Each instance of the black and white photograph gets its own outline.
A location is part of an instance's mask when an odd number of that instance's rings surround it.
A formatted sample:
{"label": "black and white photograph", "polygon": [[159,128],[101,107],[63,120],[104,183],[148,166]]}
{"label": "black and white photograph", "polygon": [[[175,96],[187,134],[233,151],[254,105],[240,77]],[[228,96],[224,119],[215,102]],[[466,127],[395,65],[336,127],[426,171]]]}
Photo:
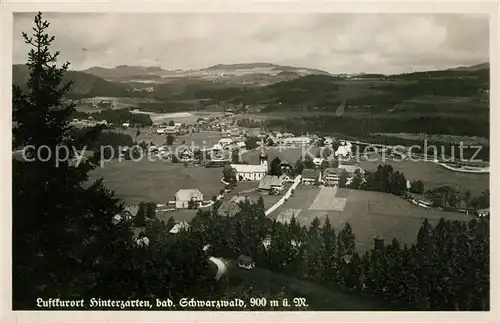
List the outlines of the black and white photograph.
{"label": "black and white photograph", "polygon": [[490,280],[490,168],[494,155],[490,151],[492,91],[491,76],[493,37],[498,37],[488,12],[359,13],[321,12],[105,12],[41,10],[12,11],[11,60],[1,71],[12,70],[10,83],[3,86],[3,96],[8,94],[11,117],[5,138],[11,138],[10,179],[4,203],[11,204],[11,227],[2,227],[11,242],[11,265],[4,263],[11,278],[10,311],[227,311],[231,312],[322,311],[496,312]]}

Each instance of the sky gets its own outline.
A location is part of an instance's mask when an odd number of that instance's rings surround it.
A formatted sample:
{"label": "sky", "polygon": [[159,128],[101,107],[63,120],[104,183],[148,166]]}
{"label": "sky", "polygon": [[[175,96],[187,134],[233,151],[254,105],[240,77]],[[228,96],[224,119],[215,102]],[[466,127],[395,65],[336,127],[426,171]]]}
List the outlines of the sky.
{"label": "sky", "polygon": [[[45,13],[43,17],[50,21],[49,33],[55,36],[54,48],[61,51],[60,60],[71,62],[71,69],[82,70],[93,66],[112,67],[119,65],[160,66],[165,69],[198,69],[217,64],[247,63],[262,62],[320,69],[333,73],[382,73],[386,74],[451,68],[489,62],[489,24],[487,15],[437,14],[433,15],[398,14],[310,14],[200,13],[159,13]],[[26,62],[28,48],[21,36],[21,31],[31,31],[34,13],[16,13],[14,17],[13,61],[17,64]]]}

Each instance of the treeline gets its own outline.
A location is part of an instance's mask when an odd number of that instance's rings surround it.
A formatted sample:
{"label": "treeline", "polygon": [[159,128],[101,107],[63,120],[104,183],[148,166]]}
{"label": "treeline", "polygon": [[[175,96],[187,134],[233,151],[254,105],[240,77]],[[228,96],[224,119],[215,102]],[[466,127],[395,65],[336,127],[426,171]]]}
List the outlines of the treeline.
{"label": "treeline", "polygon": [[109,123],[113,123],[114,125],[119,126],[123,123],[129,122],[134,125],[142,127],[151,126],[153,123],[149,115],[145,114],[135,114],[128,110],[124,109],[106,109],[101,111],[93,113],[87,113],[79,111],[74,111],[72,114],[72,118],[83,119],[87,119],[90,117],[97,121],[101,121],[105,120]]}
{"label": "treeline", "polygon": [[166,101],[158,103],[138,103],[138,109],[142,111],[161,113],[181,112],[188,111],[192,111],[204,108],[203,101],[196,103],[192,102],[188,103],[173,101]]}
{"label": "treeline", "polygon": [[475,219],[468,222],[448,221],[441,219],[434,229],[426,219],[420,228],[415,245],[402,245],[394,238],[388,246],[378,239],[371,251],[359,255],[355,250],[355,237],[349,224],[337,232],[326,218],[323,226],[317,217],[309,228],[300,226],[293,217],[288,225],[266,219],[261,201],[256,204],[241,203],[242,211],[233,217],[222,217],[213,212],[201,212],[192,220],[190,230],[202,236],[205,243],[210,244],[214,256],[234,259],[242,254],[251,256],[259,266],[291,276],[314,281],[329,288],[342,290],[352,293],[374,295],[385,299],[392,308],[415,308],[423,310],[489,310],[489,221]]}
{"label": "treeline", "polygon": [[[484,89],[489,89],[489,78],[466,78],[450,77],[442,78],[429,76],[425,78],[414,76],[404,80],[411,81],[406,84],[393,84],[389,82],[374,87],[383,93],[357,97],[349,100],[349,104],[353,106],[358,106],[369,105],[371,111],[386,111],[398,104],[410,99],[429,95],[451,97],[479,97]],[[390,77],[399,80],[405,79],[398,76]],[[432,107],[436,111],[436,107]],[[454,107],[449,109],[456,109]]]}
{"label": "treeline", "polygon": [[479,69],[475,71],[457,70],[446,70],[428,71],[396,74],[388,76],[390,79],[397,80],[405,80],[410,81],[415,80],[438,79],[455,80],[468,79],[473,80],[477,82],[486,82],[489,80],[490,68],[485,66],[485,68]]}
{"label": "treeline", "polygon": [[[346,82],[352,82],[353,86],[358,86],[355,80],[349,81],[334,76],[320,75],[309,75],[275,83],[262,87],[228,87],[218,83],[199,82],[187,85],[162,85],[157,87],[153,95],[162,100],[176,100],[210,99],[214,102],[226,102],[248,105],[259,103],[266,106],[263,112],[291,110],[302,110],[329,111],[336,108],[343,101],[339,91],[340,85],[344,86]],[[449,71],[421,72],[389,76],[369,75],[359,76],[366,79],[383,77],[387,82],[382,81],[369,87],[381,93],[377,94],[361,95],[349,99],[349,105],[358,110],[363,106],[371,112],[386,112],[404,101],[414,98],[424,96],[479,97],[483,91],[489,88],[489,69],[470,72],[464,71]],[[463,110],[468,107],[460,107],[456,107]]]}
{"label": "treeline", "polygon": [[[110,146],[117,147],[119,146],[126,147],[134,146],[135,142],[130,135],[123,133],[107,130],[102,130],[99,134],[95,140],[90,147],[87,147],[87,149],[94,150],[98,150],[102,146]],[[79,138],[84,137],[91,132],[94,131],[94,127],[86,127],[82,128],[72,128],[69,134],[78,144]],[[84,146],[76,144],[76,149],[82,149]]]}
{"label": "treeline", "polygon": [[[96,130],[101,127],[95,127],[74,128],[68,133],[74,141],[74,147],[79,150],[85,148],[87,152],[93,152],[93,157],[98,159],[102,158],[106,159],[117,158],[121,157],[126,160],[129,160],[133,158],[138,158],[147,150],[147,145],[145,142],[139,143],[133,140],[131,136],[127,134],[113,131],[100,129],[97,135],[92,136],[92,133],[96,133]],[[87,138],[91,137],[93,141],[89,145]],[[124,151],[127,146],[129,149]],[[103,154],[101,157],[101,148]]]}
{"label": "treeline", "polygon": [[267,121],[268,128],[275,129],[288,132],[293,130],[304,133],[309,132],[315,132],[327,134],[338,133],[355,136],[368,136],[374,133],[415,133],[442,134],[464,136],[477,136],[489,138],[489,132],[488,121],[472,118],[465,118],[433,116],[425,116],[409,118],[397,118],[371,117],[362,118],[344,117],[339,117],[328,115],[321,116],[301,117],[282,119],[271,119]]}

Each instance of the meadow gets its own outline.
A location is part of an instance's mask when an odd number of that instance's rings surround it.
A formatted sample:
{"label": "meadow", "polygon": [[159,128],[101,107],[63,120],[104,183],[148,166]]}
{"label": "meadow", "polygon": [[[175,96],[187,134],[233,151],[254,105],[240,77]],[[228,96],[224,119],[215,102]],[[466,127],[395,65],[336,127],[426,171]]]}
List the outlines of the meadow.
{"label": "meadow", "polygon": [[432,225],[436,225],[441,217],[448,220],[464,220],[469,219],[464,214],[430,209],[424,209],[414,205],[392,194],[346,189],[338,189],[332,198],[345,199],[346,201],[343,211],[309,209],[315,200],[320,188],[299,186],[293,195],[285,204],[270,215],[274,220],[282,213],[286,213],[288,209],[301,210],[296,213],[296,219],[303,225],[310,225],[314,218],[318,217],[323,224],[327,216],[335,230],[340,230],[348,221],[351,225],[356,239],[356,250],[363,252],[369,250],[373,247],[373,238],[378,235],[382,236],[388,244],[394,237],[404,243],[410,244],[416,242],[417,233],[424,219],[427,218]]}
{"label": "meadow", "polygon": [[104,167],[100,167],[93,171],[91,175],[91,179],[102,177],[106,186],[115,191],[117,197],[121,198],[127,205],[150,201],[156,203],[163,203],[174,199],[174,194],[180,189],[198,188],[204,195],[204,199],[208,200],[219,193],[224,187],[220,180],[222,176],[222,168],[208,168],[189,165],[187,167],[182,164],[173,164],[167,161],[151,161],[144,159],[138,162],[130,161],[121,161],[115,160],[104,163]]}

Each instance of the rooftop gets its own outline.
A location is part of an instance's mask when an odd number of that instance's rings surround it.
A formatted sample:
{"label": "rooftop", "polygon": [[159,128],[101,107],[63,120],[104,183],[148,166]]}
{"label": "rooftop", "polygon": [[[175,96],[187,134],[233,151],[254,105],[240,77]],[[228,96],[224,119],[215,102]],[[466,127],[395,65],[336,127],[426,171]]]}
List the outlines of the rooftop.
{"label": "rooftop", "polygon": [[180,189],[175,195],[176,200],[179,200],[184,201],[189,200],[192,198],[197,198],[201,199],[203,198],[203,194],[197,189]]}
{"label": "rooftop", "polygon": [[252,172],[256,173],[267,172],[267,167],[264,165],[257,165],[237,164],[231,164],[230,166],[235,169],[238,173],[252,173]]}
{"label": "rooftop", "polygon": [[269,189],[273,186],[282,186],[283,184],[283,179],[277,176],[267,175],[260,180],[258,189]]}

